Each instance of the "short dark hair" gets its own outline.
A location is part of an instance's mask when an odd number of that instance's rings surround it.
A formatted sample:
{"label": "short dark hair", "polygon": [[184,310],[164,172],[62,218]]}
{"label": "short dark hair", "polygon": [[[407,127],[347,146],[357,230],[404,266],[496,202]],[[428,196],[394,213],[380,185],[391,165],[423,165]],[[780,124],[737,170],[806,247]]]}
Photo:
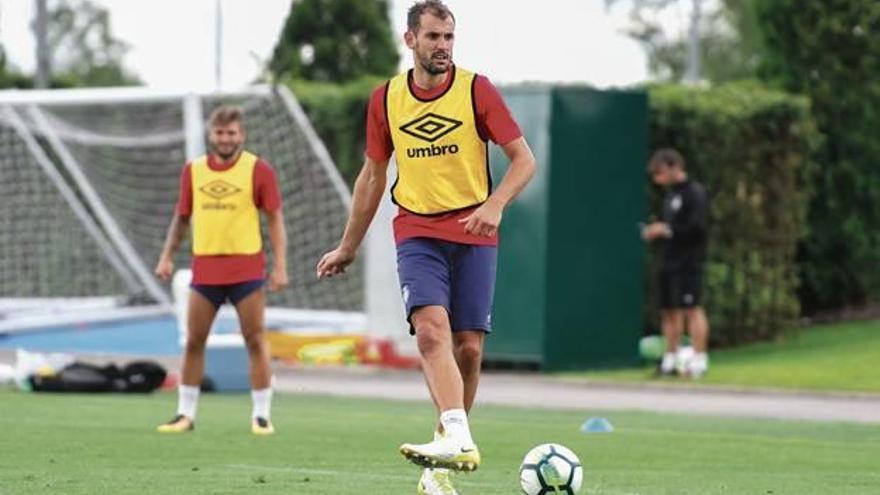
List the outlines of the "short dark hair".
{"label": "short dark hair", "polygon": [[682,168],[686,168],[686,162],[682,155],[675,148],[661,148],[654,152],[649,162],[650,167],[664,165],[662,166],[674,167],[678,166]]}
{"label": "short dark hair", "polygon": [[455,22],[455,17],[449,8],[440,0],[421,0],[412,5],[408,11],[407,18],[407,29],[411,32],[416,33],[420,27],[420,18],[424,13],[428,13],[437,17],[443,20],[450,18]]}
{"label": "short dark hair", "polygon": [[240,106],[234,105],[221,105],[212,111],[209,118],[209,126],[211,127],[227,125],[234,122],[238,122],[243,129],[244,125],[244,111]]}

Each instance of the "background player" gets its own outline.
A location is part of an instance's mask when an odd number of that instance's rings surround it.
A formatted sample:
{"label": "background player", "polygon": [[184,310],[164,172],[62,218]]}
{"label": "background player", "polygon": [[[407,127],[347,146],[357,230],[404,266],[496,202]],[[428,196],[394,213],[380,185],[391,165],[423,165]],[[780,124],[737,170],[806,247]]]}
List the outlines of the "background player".
{"label": "background player", "polygon": [[270,434],[275,432],[270,420],[271,388],[271,371],[264,327],[265,291],[265,261],[259,215],[261,209],[266,216],[274,262],[268,281],[269,291],[280,290],[288,284],[286,269],[286,235],[281,208],[281,200],[274,172],[266,161],[243,149],[246,136],[242,109],[234,106],[221,106],[212,113],[209,123],[210,154],[196,159],[184,167],[181,177],[179,201],[155,272],[162,280],[169,281],[173,272],[173,256],[192,222],[193,276],[188,307],[187,336],[183,357],[177,414],[171,421],[158,427],[158,431],[170,433],[193,430],[203,373],[206,340],[219,307],[227,300],[235,306],[249,357],[253,404],[252,431],[256,434]]}
{"label": "background player", "polygon": [[[701,305],[702,279],[707,247],[708,197],[703,186],[688,177],[684,158],[675,149],[665,148],[655,152],[649,163],[649,173],[656,184],[667,189],[663,204],[662,221],[649,224],[643,230],[643,238],[658,245],[657,262],[658,286],[661,311],[662,330],[666,339],[667,348],[659,368],[661,374],[683,373],[698,378],[708,370],[707,350],[709,331],[708,320]],[[691,338],[695,354],[688,362],[677,363],[676,356],[685,325]]]}

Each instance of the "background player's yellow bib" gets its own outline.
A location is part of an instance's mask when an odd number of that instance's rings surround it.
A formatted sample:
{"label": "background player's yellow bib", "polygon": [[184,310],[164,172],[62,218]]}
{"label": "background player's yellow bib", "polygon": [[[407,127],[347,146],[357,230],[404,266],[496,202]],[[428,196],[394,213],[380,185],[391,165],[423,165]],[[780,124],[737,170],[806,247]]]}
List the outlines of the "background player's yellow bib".
{"label": "background player's yellow bib", "polygon": [[208,165],[207,155],[193,161],[191,167],[193,195],[193,211],[192,215],[193,237],[193,255],[215,255],[256,254],[262,250],[262,241],[258,210],[253,200],[253,178],[257,157],[253,154],[243,151],[234,165],[229,169],[222,171],[214,171]]}
{"label": "background player's yellow bib", "polygon": [[417,214],[439,214],[475,206],[485,201],[491,191],[486,142],[479,135],[476,125],[472,88],[476,77],[474,73],[453,66],[450,76],[454,79],[447,91],[433,100],[420,100],[412,94],[409,84],[410,72],[405,72],[390,80],[387,87],[386,102],[387,116],[398,167],[398,177],[392,189],[392,200],[404,209]]}

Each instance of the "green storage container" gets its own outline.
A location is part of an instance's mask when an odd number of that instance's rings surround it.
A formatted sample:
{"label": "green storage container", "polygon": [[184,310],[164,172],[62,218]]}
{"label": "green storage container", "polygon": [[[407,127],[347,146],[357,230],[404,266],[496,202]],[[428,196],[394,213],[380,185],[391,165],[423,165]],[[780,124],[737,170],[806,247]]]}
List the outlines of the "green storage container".
{"label": "green storage container", "polygon": [[[636,91],[600,91],[579,87],[521,86],[501,90],[537,158],[538,169],[533,180],[506,212],[503,220],[493,322],[494,332],[487,341],[486,358],[490,362],[539,367],[546,370],[582,369],[630,364],[637,360],[637,343],[641,333],[644,273],[643,246],[637,224],[645,219],[648,130],[647,95]],[[496,184],[501,179],[509,163],[498,148],[492,150],[491,161]]]}

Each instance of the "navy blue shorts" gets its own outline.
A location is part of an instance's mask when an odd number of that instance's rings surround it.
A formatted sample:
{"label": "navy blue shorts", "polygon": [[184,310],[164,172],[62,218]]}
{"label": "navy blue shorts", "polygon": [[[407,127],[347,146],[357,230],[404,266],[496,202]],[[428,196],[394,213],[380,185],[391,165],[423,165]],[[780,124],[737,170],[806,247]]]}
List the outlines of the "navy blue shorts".
{"label": "navy blue shorts", "polygon": [[191,284],[191,288],[206,298],[218,309],[227,299],[233,306],[237,305],[243,299],[256,291],[261,289],[265,283],[263,279],[254,280],[237,283],[221,285],[213,285]]}
{"label": "navy blue shorts", "polygon": [[[415,310],[421,307],[435,305],[444,307],[449,315],[452,331],[481,330],[487,333],[491,331],[491,315],[496,275],[497,247],[464,244],[429,238],[410,238],[397,246],[398,274],[408,322]],[[411,324],[410,332],[415,333]]]}

